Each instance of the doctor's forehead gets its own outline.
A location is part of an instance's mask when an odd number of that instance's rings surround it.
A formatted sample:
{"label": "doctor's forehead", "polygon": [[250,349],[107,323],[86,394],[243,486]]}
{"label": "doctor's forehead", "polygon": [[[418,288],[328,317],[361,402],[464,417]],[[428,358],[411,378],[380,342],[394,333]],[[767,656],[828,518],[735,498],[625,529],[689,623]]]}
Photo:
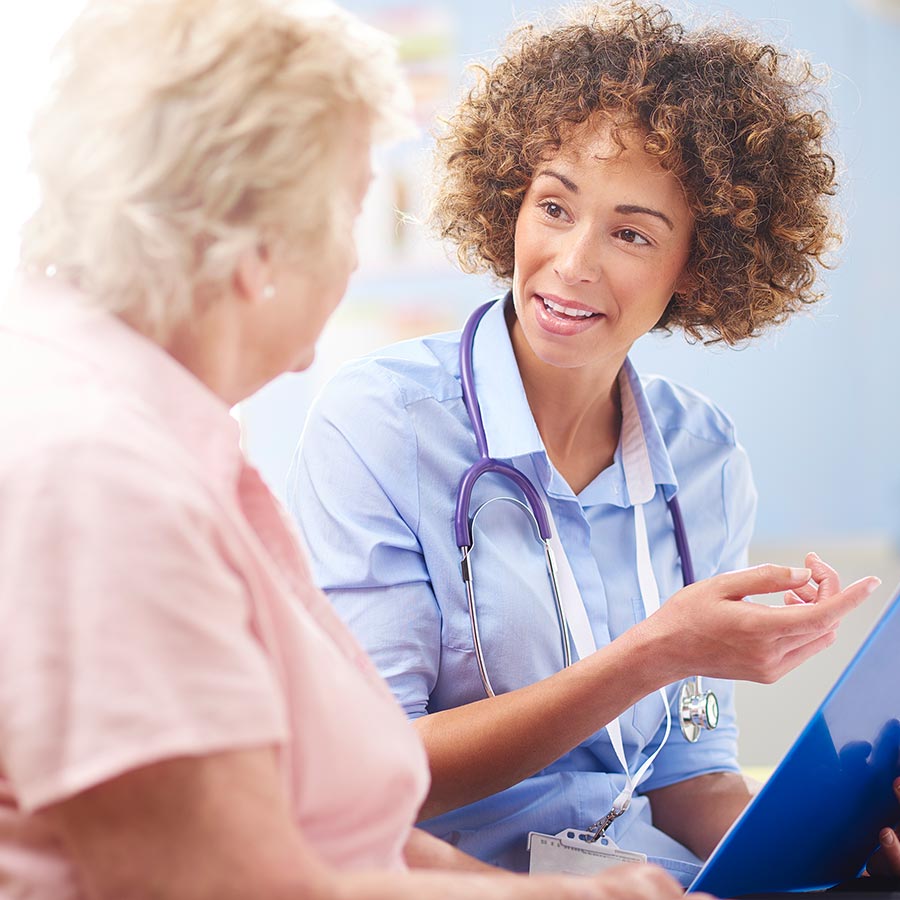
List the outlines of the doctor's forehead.
{"label": "doctor's forehead", "polygon": [[692,220],[689,201],[681,182],[674,173],[663,167],[657,157],[644,150],[645,131],[635,126],[616,126],[606,123],[596,124],[588,122],[572,128],[564,136],[559,150],[545,155],[532,176],[532,185],[543,187],[550,182],[572,194],[582,194],[598,187],[625,190],[628,196],[619,198],[624,205],[631,207],[646,207],[650,213],[663,212],[659,216],[671,229],[677,220]]}

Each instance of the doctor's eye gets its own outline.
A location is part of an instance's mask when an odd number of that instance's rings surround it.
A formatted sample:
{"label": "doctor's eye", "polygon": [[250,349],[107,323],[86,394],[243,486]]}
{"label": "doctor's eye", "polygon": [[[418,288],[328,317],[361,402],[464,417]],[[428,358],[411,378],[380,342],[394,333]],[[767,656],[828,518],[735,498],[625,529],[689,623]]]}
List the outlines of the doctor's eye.
{"label": "doctor's eye", "polygon": [[559,204],[550,200],[539,201],[538,205],[549,218],[556,220],[563,220],[568,219],[568,215],[563,207]]}
{"label": "doctor's eye", "polygon": [[627,243],[639,245],[648,245],[651,243],[639,233],[631,229],[626,228],[620,230],[615,233],[617,237]]}

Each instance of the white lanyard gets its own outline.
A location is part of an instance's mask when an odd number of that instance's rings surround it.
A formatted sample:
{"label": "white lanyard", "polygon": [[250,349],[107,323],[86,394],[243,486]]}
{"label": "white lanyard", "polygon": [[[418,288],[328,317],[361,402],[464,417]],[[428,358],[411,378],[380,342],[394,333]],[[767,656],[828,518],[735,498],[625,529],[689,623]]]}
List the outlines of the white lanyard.
{"label": "white lanyard", "polygon": [[[622,456],[627,489],[634,511],[637,577],[646,618],[660,608],[659,591],[652,565],[643,505],[652,498],[656,490],[646,444],[632,388],[626,374],[623,370],[618,378],[622,407]],[[549,504],[545,502],[552,532],[550,542],[556,560],[560,598],[578,657],[583,660],[597,649],[586,608],[560,538]],[[613,819],[628,809],[633,794],[669,737],[671,726],[671,714],[665,689],[658,690],[666,712],[666,728],[662,742],[632,776],[625,754],[619,717],[611,720],[606,727],[613,748],[626,776],[625,786],[613,802],[613,808],[605,820],[601,834]]]}

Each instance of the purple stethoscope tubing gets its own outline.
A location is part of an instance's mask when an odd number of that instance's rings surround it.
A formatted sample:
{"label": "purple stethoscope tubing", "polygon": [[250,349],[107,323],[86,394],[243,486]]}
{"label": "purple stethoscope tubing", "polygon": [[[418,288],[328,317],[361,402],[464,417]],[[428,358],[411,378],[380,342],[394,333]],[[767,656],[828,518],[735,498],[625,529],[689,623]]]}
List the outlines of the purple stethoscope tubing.
{"label": "purple stethoscope tubing", "polygon": [[490,456],[480,407],[474,383],[474,370],[472,358],[475,333],[480,322],[486,312],[497,301],[491,301],[476,309],[467,321],[462,332],[460,347],[460,369],[463,400],[469,416],[481,458],[465,471],[458,488],[454,523],[457,545],[460,549],[473,547],[472,525],[469,513],[472,490],[479,477],[486,472],[494,472],[511,480],[521,489],[535,518],[542,541],[550,541],[551,530],[545,507],[535,487],[528,477],[512,466]]}
{"label": "purple stethoscope tubing", "polygon": [[[462,550],[472,547],[473,541],[471,520],[469,514],[471,495],[475,484],[483,473],[493,472],[509,479],[522,490],[537,523],[541,539],[547,542],[551,536],[551,528],[541,496],[529,478],[510,464],[494,459],[490,455],[474,378],[473,353],[475,333],[483,315],[498,301],[492,300],[476,309],[467,320],[462,332],[460,344],[460,371],[463,400],[469,416],[479,452],[480,459],[467,469],[460,481],[457,494],[454,524],[457,546]],[[666,501],[673,521],[675,539],[685,587],[695,581],[693,565],[678,498],[674,495]]]}

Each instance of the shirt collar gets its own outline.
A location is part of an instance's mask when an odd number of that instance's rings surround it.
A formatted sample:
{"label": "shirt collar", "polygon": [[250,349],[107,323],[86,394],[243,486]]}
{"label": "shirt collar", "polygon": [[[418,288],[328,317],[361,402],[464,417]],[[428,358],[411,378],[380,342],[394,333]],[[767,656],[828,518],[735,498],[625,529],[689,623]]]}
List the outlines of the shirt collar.
{"label": "shirt collar", "polygon": [[[677,490],[678,484],[669,454],[654,413],[647,398],[640,378],[630,360],[626,358],[621,372],[631,387],[634,400],[634,408],[643,433],[643,438],[646,445],[653,482],[657,485],[663,487],[667,501]],[[617,455],[621,460],[621,452],[623,441],[631,439],[632,433],[640,433],[623,422],[622,437]]]}
{"label": "shirt collar", "polygon": [[[535,453],[547,454],[526,397],[505,317],[505,308],[510,299],[508,294],[496,302],[485,314],[475,332],[472,356],[476,389],[490,453],[499,459],[509,459]],[[655,416],[644,391],[642,383],[630,360],[626,359],[622,373],[632,388],[635,412],[642,428],[654,484],[663,487],[667,501],[677,490],[677,479]],[[635,433],[633,428],[625,426],[612,464],[620,470],[620,484],[625,485],[624,470],[622,466],[622,441]],[[632,504],[625,491],[620,490],[615,499],[604,492],[604,499],[627,506]],[[583,501],[591,503],[591,485],[580,495]]]}
{"label": "shirt collar", "polygon": [[237,480],[243,461],[240,445],[240,428],[224,401],[161,347],[124,323],[114,315],[89,305],[85,297],[67,285],[45,278],[28,278],[19,282],[3,312],[4,326],[49,344],[93,370],[111,391],[124,395],[126,402],[138,405],[200,462],[207,472],[232,484]]}

